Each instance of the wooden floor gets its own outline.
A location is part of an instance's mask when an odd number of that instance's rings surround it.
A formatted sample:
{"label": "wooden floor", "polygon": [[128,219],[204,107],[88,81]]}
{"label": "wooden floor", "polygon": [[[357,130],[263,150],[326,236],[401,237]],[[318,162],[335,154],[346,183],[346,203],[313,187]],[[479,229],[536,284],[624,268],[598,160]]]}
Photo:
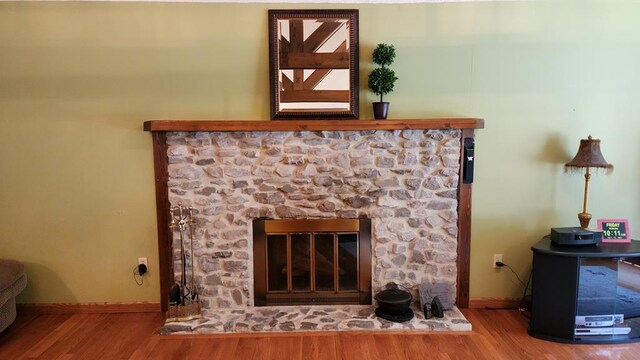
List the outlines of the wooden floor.
{"label": "wooden floor", "polygon": [[347,360],[368,359],[385,360],[410,359],[640,359],[640,344],[604,345],[570,345],[553,343],[532,338],[526,334],[527,318],[516,311],[502,310],[467,309],[463,311],[475,329],[470,333],[390,334],[364,332],[356,333],[318,333],[255,335],[158,335],[158,330],[164,322],[160,313],[45,315],[25,314],[19,316],[15,323],[0,335],[0,360],[24,359],[217,359],[221,360],[236,359],[246,360],[255,359],[343,359]]}

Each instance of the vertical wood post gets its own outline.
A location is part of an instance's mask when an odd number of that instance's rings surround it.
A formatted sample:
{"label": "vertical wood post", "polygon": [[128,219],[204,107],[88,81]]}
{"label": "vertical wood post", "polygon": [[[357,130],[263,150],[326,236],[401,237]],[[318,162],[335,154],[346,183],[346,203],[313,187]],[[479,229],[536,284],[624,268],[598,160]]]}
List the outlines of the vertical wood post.
{"label": "vertical wood post", "polygon": [[457,251],[458,255],[457,264],[457,292],[456,303],[459,308],[468,308],[469,303],[470,271],[470,254],[471,232],[471,212],[472,184],[463,184],[464,158],[464,138],[474,138],[474,129],[463,129],[460,141],[461,143],[460,152],[460,168],[458,190],[458,246]]}
{"label": "vertical wood post", "polygon": [[156,202],[157,224],[159,263],[160,292],[161,296],[160,300],[162,312],[168,311],[168,292],[171,285],[173,276],[172,261],[172,238],[170,230],[168,227],[168,217],[170,205],[168,197],[168,172],[166,132],[152,131],[155,181]]}

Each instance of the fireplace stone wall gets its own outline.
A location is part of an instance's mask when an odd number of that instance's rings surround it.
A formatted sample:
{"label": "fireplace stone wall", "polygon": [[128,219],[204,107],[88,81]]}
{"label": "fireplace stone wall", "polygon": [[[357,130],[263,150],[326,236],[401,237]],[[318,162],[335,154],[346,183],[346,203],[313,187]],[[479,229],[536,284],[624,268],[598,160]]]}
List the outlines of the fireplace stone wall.
{"label": "fireplace stone wall", "polygon": [[[205,132],[167,132],[169,201],[175,207],[179,201],[194,208],[197,224],[193,245],[195,258],[195,276],[205,312],[212,312],[219,308],[244,308],[253,306],[253,281],[251,220],[258,218],[355,218],[364,217],[372,219],[372,287],[374,295],[388,282],[393,281],[409,289],[416,295],[417,285],[425,281],[450,288],[450,300],[455,299],[457,267],[457,195],[461,130],[377,130],[371,131]],[[180,277],[179,234],[174,233],[174,266],[177,281]]]}

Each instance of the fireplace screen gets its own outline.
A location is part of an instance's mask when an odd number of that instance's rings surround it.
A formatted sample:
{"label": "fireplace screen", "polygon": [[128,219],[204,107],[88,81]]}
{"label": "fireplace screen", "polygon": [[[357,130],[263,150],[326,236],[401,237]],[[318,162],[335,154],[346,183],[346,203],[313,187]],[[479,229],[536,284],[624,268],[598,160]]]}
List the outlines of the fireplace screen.
{"label": "fireplace screen", "polygon": [[308,220],[257,220],[253,221],[254,237],[254,258],[255,306],[293,304],[371,304],[371,225],[369,219],[310,219]]}

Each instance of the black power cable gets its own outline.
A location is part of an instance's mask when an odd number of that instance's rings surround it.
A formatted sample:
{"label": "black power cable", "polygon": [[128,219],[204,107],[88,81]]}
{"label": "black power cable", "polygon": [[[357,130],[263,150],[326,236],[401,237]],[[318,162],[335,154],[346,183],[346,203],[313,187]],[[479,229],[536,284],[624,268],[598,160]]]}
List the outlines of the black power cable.
{"label": "black power cable", "polygon": [[532,279],[532,271],[531,271],[526,285],[524,289],[522,297],[519,306],[519,311],[524,314],[528,317],[525,312],[530,310],[529,306],[528,306],[526,301],[527,293],[530,283]]}
{"label": "black power cable", "polygon": [[498,268],[503,267],[507,267],[516,277],[520,283],[520,284],[524,286],[526,290],[527,286],[518,275],[513,269],[513,268],[502,262],[498,261],[495,263]]}
{"label": "black power cable", "polygon": [[524,282],[513,269],[512,267],[498,260],[495,264],[497,268],[507,267],[516,277],[521,285],[523,286],[524,290],[523,295],[519,303],[518,307],[485,307],[485,309],[490,310],[517,310],[523,313],[528,310],[526,304],[526,294],[530,284],[532,277],[532,272],[530,272],[527,283]]}

